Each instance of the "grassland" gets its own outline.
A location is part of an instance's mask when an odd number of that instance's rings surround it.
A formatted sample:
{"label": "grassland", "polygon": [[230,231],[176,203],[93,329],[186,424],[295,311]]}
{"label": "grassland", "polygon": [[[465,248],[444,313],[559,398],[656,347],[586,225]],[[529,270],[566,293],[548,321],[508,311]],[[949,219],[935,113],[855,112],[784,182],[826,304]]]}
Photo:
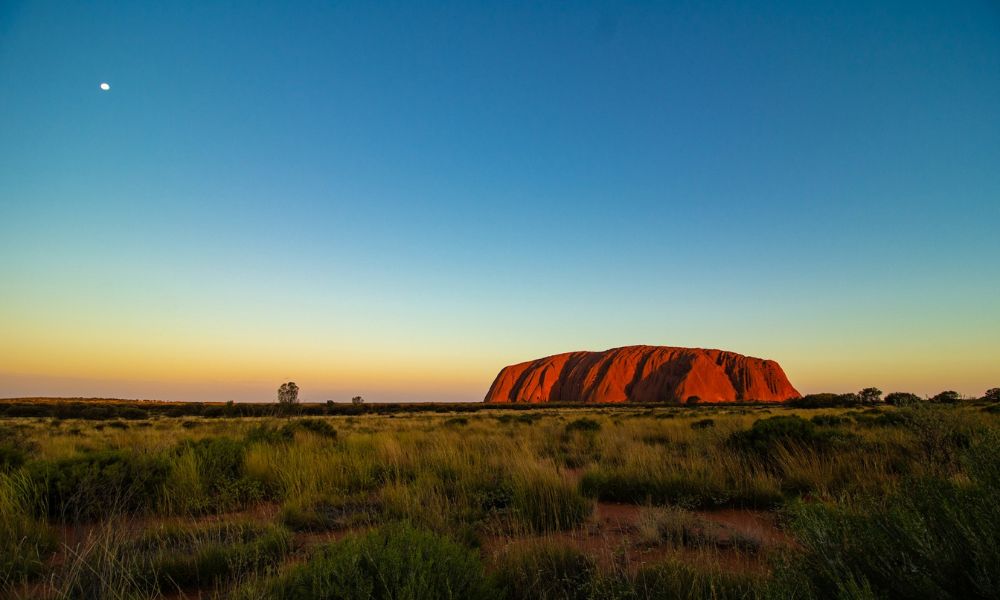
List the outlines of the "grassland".
{"label": "grassland", "polygon": [[47,403],[44,410],[5,407],[0,418],[0,598],[621,598],[997,598],[1000,592],[1000,417],[994,403],[811,409],[757,406],[677,407],[664,406],[462,410],[441,406],[426,411],[304,408],[294,414],[248,417],[237,405],[177,413],[172,406]]}

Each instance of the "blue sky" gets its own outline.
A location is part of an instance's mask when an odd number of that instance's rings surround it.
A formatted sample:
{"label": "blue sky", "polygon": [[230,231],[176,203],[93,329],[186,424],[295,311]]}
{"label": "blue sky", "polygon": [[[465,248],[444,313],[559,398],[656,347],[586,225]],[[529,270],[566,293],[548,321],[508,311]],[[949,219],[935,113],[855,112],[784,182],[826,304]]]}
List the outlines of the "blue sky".
{"label": "blue sky", "polygon": [[305,398],[480,399],[500,366],[542,355],[639,343],[715,347],[777,359],[801,391],[845,391],[868,385],[930,393],[948,388],[974,395],[1000,383],[1000,84],[1000,8],[994,3],[770,3],[572,4],[181,2],[155,7],[143,2],[13,2],[0,4],[0,279],[0,396],[30,394],[142,396],[176,399],[268,399],[282,379],[296,378]]}

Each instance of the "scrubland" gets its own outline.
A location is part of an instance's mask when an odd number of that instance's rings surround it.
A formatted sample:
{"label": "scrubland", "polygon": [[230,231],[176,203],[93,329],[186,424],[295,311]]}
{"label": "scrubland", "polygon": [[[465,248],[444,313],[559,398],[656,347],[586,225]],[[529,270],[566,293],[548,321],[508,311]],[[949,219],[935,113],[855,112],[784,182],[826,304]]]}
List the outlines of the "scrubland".
{"label": "scrubland", "polygon": [[966,402],[957,405],[808,410],[774,406],[632,407],[309,416],[92,418],[0,417],[0,598],[492,598],[603,599],[686,598],[991,598],[1000,596],[1000,419],[995,404]]}

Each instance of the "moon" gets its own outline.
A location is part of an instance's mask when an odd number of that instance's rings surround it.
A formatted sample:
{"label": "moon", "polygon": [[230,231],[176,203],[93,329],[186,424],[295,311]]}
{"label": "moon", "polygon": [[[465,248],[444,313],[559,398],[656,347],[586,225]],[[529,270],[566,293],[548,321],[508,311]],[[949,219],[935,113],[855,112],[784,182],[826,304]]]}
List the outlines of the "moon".
{"label": "moon", "polygon": [[107,83],[105,82],[101,82],[99,86],[101,90],[106,91],[110,90],[111,86]]}

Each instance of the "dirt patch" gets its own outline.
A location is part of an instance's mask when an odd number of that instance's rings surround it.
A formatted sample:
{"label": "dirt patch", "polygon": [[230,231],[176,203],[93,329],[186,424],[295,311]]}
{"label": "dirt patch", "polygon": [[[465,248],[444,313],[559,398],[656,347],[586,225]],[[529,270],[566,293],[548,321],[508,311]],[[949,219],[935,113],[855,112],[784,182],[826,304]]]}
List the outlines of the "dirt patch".
{"label": "dirt patch", "polygon": [[730,570],[749,572],[764,572],[769,568],[766,558],[767,551],[792,546],[793,542],[790,536],[779,528],[775,514],[764,511],[733,509],[706,511],[692,511],[693,517],[703,522],[705,527],[711,530],[710,542],[693,545],[662,543],[651,543],[643,538],[640,531],[640,522],[644,507],[631,504],[598,502],[591,520],[575,530],[542,535],[524,536],[494,536],[484,542],[483,553],[488,562],[496,563],[510,547],[546,541],[571,546],[589,555],[604,569],[623,569],[633,571],[645,565],[661,562],[668,559],[716,564]]}

